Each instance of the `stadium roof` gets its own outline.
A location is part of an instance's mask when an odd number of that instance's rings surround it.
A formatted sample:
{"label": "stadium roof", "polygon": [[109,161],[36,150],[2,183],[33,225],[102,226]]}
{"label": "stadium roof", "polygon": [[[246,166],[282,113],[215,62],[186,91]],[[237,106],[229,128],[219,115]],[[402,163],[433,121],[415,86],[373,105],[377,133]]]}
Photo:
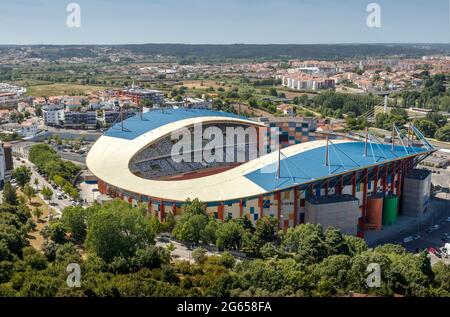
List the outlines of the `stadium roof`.
{"label": "stadium roof", "polygon": [[124,129],[122,131],[121,123],[118,123],[112,126],[105,134],[106,136],[131,140],[140,136],[161,126],[175,122],[188,119],[204,117],[218,117],[246,120],[246,118],[235,114],[224,112],[199,109],[193,109],[180,108],[176,109],[154,110],[144,113],[142,119],[138,116],[131,117],[123,122]]}
{"label": "stadium roof", "polygon": [[221,122],[231,122],[243,124],[263,125],[235,115],[205,110],[177,110],[154,111],[145,114],[146,122],[137,117],[127,120],[124,125],[131,130],[122,132],[117,125],[111,129],[95,143],[87,158],[87,164],[92,173],[105,182],[126,191],[169,201],[184,201],[189,198],[198,198],[204,202],[230,201],[254,196],[309,183],[341,174],[374,166],[427,152],[426,149],[416,147],[410,148],[396,145],[393,151],[389,145],[370,144],[367,157],[364,156],[364,143],[335,140],[329,145],[329,166],[325,165],[326,140],[316,141],[295,145],[282,150],[280,176],[277,180],[278,152],[271,153],[227,171],[217,174],[195,179],[177,180],[168,181],[145,179],[135,175],[129,170],[129,163],[135,154],[146,146],[178,129],[198,123]]}

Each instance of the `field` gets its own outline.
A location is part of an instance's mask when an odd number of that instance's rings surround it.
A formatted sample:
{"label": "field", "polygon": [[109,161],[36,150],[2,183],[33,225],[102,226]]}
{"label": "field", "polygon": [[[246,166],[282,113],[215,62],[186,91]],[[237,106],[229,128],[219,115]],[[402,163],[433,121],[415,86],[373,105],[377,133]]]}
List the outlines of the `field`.
{"label": "field", "polygon": [[212,87],[215,89],[220,88],[218,87],[226,88],[226,87],[219,84],[221,80],[186,80],[184,81],[177,86],[182,86],[182,85],[188,88],[189,89],[206,89],[210,87]]}
{"label": "field", "polygon": [[94,92],[107,89],[111,87],[99,86],[86,85],[72,84],[65,84],[55,83],[53,84],[49,84],[29,86],[27,88],[27,94],[30,96],[46,97],[50,96],[63,95],[88,95]]}

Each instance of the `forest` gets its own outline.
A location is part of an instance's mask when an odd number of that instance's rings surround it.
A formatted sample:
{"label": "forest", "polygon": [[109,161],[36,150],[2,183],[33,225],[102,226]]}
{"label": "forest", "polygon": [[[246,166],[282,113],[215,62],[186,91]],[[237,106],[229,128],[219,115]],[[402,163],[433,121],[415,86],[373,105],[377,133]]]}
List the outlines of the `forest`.
{"label": "forest", "polygon": [[[170,218],[161,223],[154,215],[149,215],[144,207],[133,208],[128,203],[117,201],[104,205],[95,205],[86,209],[79,207],[68,207],[64,212],[62,218],[49,221],[41,233],[45,240],[42,250],[35,249],[29,245],[29,234],[35,229],[35,222],[28,208],[18,198],[14,189],[8,184],[3,202],[0,206],[0,296],[46,296],[105,297],[150,296],[225,297],[296,296],[307,297],[346,296],[350,291],[378,296],[450,296],[450,267],[443,264],[432,266],[426,252],[416,255],[407,253],[402,246],[389,244],[370,249],[362,239],[341,234],[339,230],[332,228],[324,229],[318,225],[304,224],[283,232],[277,232],[277,219],[267,218],[259,219],[255,226],[246,219],[228,219],[223,223],[210,219],[200,201],[187,201],[185,205],[186,211],[179,219]],[[195,246],[192,253],[193,263],[171,256],[175,246],[169,244],[165,247],[156,245],[157,236],[163,233]],[[381,287],[368,287],[367,280],[369,273],[367,269],[370,263],[377,263],[381,270]],[[80,287],[69,287],[67,283],[67,266],[74,263],[80,266]],[[207,243],[214,244],[225,252],[209,257],[201,246]],[[235,250],[249,252],[248,257],[237,259],[231,254]]]}

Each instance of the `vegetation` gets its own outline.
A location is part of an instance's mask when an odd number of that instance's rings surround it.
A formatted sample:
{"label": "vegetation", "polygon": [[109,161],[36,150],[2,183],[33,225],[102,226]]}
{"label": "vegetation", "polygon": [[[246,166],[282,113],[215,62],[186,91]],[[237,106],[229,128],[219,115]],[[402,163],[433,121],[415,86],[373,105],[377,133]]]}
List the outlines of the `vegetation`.
{"label": "vegetation", "polygon": [[35,164],[38,170],[46,175],[51,179],[52,179],[57,175],[61,177],[68,182],[72,182],[73,179],[77,174],[80,170],[80,168],[71,162],[63,161],[51,147],[45,144],[39,144],[33,146],[30,148],[29,159],[33,164]]}
{"label": "vegetation", "polygon": [[[236,249],[250,241],[257,242],[259,251],[252,258],[238,262],[226,251],[220,256],[207,256],[206,250],[200,247],[191,252],[195,263],[177,260],[171,263],[169,250],[155,246],[154,233],[150,222],[156,223],[143,209],[130,207],[126,202],[115,201],[105,206],[96,205],[88,208],[70,207],[65,210],[61,220],[51,220],[41,233],[46,239],[40,252],[29,246],[27,235],[31,229],[29,225],[31,215],[27,207],[20,204],[12,205],[4,203],[0,207],[0,296],[213,296],[217,297],[242,296],[334,296],[345,295],[350,291],[382,296],[398,294],[409,296],[450,296],[449,281],[450,271],[449,266],[439,264],[431,268],[430,261],[426,253],[416,256],[407,253],[401,246],[386,245],[371,249],[359,238],[342,235],[338,230],[330,228],[324,232],[320,226],[308,224],[277,233],[275,220],[270,218],[261,219],[255,227],[246,219],[228,221],[223,224],[216,224],[217,239],[224,242],[224,246]],[[66,268],[69,263],[79,263],[82,271],[81,288],[69,288],[66,283],[67,277]],[[367,267],[371,262],[380,264],[382,275],[381,288],[370,288],[366,285]],[[196,215],[203,216],[203,204],[197,200],[185,204],[190,215],[184,223]],[[87,256],[82,257],[77,246],[86,246]],[[207,221],[205,227],[211,223]]]}
{"label": "vegetation", "polygon": [[380,104],[381,98],[368,95],[353,95],[331,92],[326,92],[314,98],[311,103],[307,102],[305,104],[310,106],[315,110],[319,112],[324,116],[330,116],[338,118],[343,118],[344,113],[345,114],[351,117],[357,117],[367,112],[375,106]]}
{"label": "vegetation", "polygon": [[17,184],[23,189],[25,186],[25,185],[29,183],[31,179],[31,171],[25,166],[21,166],[17,168],[12,172],[12,177],[16,180]]}

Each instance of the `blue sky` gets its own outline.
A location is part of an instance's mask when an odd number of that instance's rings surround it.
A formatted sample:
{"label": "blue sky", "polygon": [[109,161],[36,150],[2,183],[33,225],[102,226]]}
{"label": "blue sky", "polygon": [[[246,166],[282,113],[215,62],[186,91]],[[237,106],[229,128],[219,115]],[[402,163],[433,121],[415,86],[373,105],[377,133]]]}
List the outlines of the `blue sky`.
{"label": "blue sky", "polygon": [[[0,44],[116,44],[139,43],[179,43],[212,44],[247,43],[251,44],[280,43],[304,44],[315,43],[450,43],[449,0],[235,0],[12,0],[0,0]],[[66,5],[72,1],[81,5],[81,28],[73,29],[66,27]],[[366,24],[367,15],[366,6],[373,1],[381,5],[382,27],[377,29],[368,28]]]}

